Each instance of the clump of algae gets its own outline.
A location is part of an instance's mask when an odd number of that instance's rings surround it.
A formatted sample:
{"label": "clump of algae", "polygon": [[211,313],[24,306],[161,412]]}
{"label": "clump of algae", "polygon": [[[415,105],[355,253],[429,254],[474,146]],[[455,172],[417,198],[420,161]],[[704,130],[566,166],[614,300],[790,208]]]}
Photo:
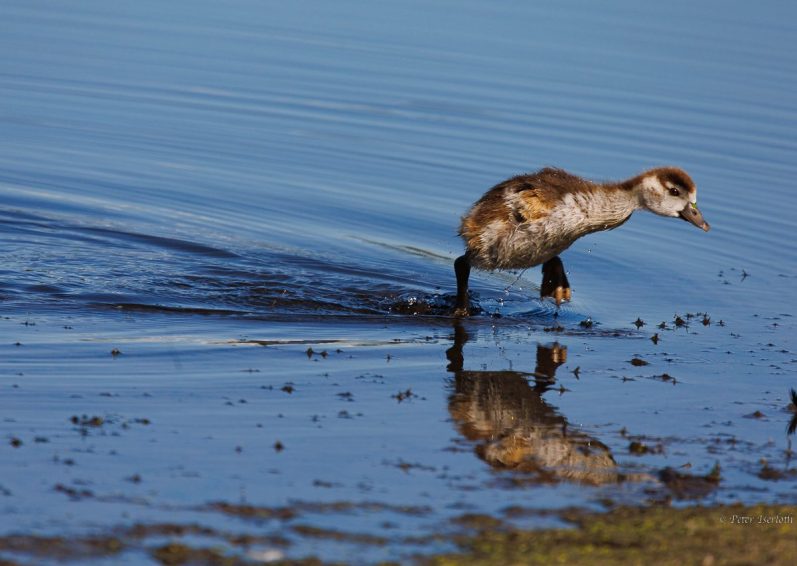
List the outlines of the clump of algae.
{"label": "clump of algae", "polygon": [[797,563],[797,506],[760,505],[756,506],[726,506],[674,509],[665,507],[639,508],[621,507],[604,514],[575,511],[564,512],[562,518],[576,526],[572,529],[522,530],[506,525],[484,525],[469,533],[456,536],[454,541],[460,549],[456,552],[425,558],[422,563],[438,566],[465,564],[473,565],[553,564],[584,565],[640,564],[674,565],[691,564],[775,564],[792,565]]}

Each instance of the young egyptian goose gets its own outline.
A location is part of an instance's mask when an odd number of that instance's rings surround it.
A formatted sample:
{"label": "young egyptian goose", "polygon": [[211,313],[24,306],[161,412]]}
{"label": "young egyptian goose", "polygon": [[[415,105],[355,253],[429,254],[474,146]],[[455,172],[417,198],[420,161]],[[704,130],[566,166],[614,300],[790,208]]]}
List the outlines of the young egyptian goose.
{"label": "young egyptian goose", "polygon": [[541,297],[553,297],[557,305],[571,298],[570,287],[559,255],[577,239],[589,233],[616,228],[625,222],[636,209],[645,209],[662,216],[679,217],[706,231],[709,227],[696,205],[696,187],[685,171],[674,167],[663,167],[650,170],[623,182],[595,183],[554,168],[545,168],[535,173],[513,177],[495,186],[482,196],[462,219],[459,232],[466,245],[466,253],[456,260],[457,294],[455,315],[461,316],[469,314],[468,282],[471,266],[487,270],[528,268],[542,263]]}

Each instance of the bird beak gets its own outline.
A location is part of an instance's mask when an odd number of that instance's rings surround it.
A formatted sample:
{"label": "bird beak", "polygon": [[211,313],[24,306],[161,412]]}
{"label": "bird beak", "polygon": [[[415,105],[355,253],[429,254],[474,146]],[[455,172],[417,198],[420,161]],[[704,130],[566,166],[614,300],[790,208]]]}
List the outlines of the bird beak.
{"label": "bird beak", "polygon": [[689,222],[707,232],[710,228],[709,224],[704,220],[702,214],[697,207],[695,203],[690,203],[679,213],[681,218]]}

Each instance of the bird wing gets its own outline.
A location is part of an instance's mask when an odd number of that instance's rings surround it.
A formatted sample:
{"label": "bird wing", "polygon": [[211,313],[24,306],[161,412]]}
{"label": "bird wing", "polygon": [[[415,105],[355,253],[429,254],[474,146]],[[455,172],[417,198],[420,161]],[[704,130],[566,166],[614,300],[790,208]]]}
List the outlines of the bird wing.
{"label": "bird wing", "polygon": [[506,198],[507,205],[510,209],[515,220],[520,223],[525,222],[534,222],[546,218],[554,207],[556,201],[554,191],[547,187],[527,183],[526,186],[513,188],[516,190],[507,191]]}

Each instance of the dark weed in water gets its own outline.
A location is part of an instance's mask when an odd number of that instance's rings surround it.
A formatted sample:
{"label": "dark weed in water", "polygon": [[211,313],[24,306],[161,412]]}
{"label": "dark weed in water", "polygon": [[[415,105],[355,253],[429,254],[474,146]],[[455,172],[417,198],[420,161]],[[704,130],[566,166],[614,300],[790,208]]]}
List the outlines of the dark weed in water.
{"label": "dark weed in water", "polygon": [[419,397],[415,394],[414,394],[411,389],[406,389],[408,390],[398,392],[398,393],[390,396],[395,399],[400,403],[406,400]]}
{"label": "dark weed in water", "polygon": [[668,467],[659,472],[659,479],[668,489],[676,499],[684,500],[704,498],[710,493],[718,488],[721,480],[720,465],[717,463],[706,475],[696,475],[680,472],[672,468]]}
{"label": "dark weed in water", "polygon": [[673,384],[674,386],[677,382],[677,379],[669,374],[667,373],[663,373],[663,374],[656,376],[654,376],[654,378],[665,382],[669,382]]}
{"label": "dark weed in water", "polygon": [[70,418],[70,422],[76,425],[83,427],[101,427],[105,422],[105,418],[98,416],[94,416],[90,417],[86,415],[79,416],[75,415]]}
{"label": "dark weed in water", "polygon": [[629,444],[628,449],[629,453],[633,455],[656,454],[662,454],[664,451],[663,445],[659,444],[654,446],[650,446],[638,440],[634,440]]}
{"label": "dark weed in water", "polygon": [[764,458],[761,462],[761,467],[756,475],[761,479],[769,481],[779,481],[789,479],[797,479],[797,469],[786,468],[782,470],[774,467]]}

